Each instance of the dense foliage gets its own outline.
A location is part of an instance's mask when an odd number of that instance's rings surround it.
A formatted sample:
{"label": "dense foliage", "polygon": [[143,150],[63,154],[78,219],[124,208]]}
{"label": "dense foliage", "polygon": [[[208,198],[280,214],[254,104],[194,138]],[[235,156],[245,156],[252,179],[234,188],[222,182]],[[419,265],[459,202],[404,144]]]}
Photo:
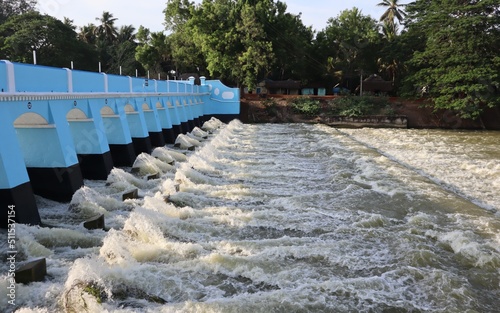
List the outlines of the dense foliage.
{"label": "dense foliage", "polygon": [[409,13],[407,27],[414,32],[418,31],[425,45],[424,49],[415,52],[410,62],[413,67],[413,71],[409,73],[407,81],[417,88],[426,85],[426,91],[433,100],[435,108],[450,109],[458,112],[463,117],[477,117],[484,107],[500,106],[500,3],[496,0],[469,1],[457,0],[443,0],[433,1],[419,0],[412,3],[408,8]]}
{"label": "dense foliage", "polygon": [[[301,15],[290,14],[285,3],[278,0],[205,0],[198,4],[185,0],[167,0],[164,12],[166,32],[153,32],[141,26],[137,28],[131,25],[116,27],[118,18],[106,11],[92,23],[78,27],[69,20],[59,21],[52,17],[36,13],[36,0],[0,0],[0,58],[21,62],[32,62],[32,51],[36,51],[39,64],[66,67],[73,61],[76,69],[97,70],[99,61],[103,72],[130,75],[176,76],[186,73],[194,73],[220,79],[225,83],[254,90],[260,80],[299,80],[305,85],[321,85],[331,92],[333,86],[356,93],[361,75],[375,74],[393,83],[393,94],[415,97],[426,96],[435,108],[453,111],[464,117],[477,117],[484,108],[500,106],[500,6],[498,0],[415,0],[406,5],[397,0],[381,0],[377,5],[386,9],[378,19],[365,15],[355,7],[330,18],[325,29],[316,31],[302,22]],[[350,112],[358,110],[355,103]]]}
{"label": "dense foliage", "polygon": [[334,99],[329,103],[327,112],[328,114],[353,117],[371,115],[393,115],[394,113],[388,99],[384,97],[368,96],[347,96]]}
{"label": "dense foliage", "polygon": [[312,116],[318,115],[321,111],[321,105],[319,101],[314,99],[312,99],[309,97],[298,97],[300,98],[295,98],[290,104],[292,108],[295,113],[303,114],[307,115]]}

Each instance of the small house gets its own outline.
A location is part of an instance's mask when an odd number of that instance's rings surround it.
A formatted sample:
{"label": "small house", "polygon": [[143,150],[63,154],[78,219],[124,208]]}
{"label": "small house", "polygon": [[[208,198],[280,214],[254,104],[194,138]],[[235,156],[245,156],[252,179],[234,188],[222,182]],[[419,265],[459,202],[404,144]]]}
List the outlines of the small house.
{"label": "small house", "polygon": [[366,92],[376,94],[384,93],[388,93],[392,91],[393,89],[393,85],[391,81],[386,81],[381,77],[376,74],[372,74],[364,80],[363,79],[362,86],[362,90],[364,94]]}

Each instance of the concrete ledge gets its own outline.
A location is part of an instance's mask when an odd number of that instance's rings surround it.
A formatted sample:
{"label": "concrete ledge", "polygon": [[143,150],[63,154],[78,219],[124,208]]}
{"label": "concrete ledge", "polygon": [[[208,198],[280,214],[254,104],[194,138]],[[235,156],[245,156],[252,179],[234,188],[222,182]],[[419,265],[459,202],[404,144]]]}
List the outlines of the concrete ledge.
{"label": "concrete ledge", "polygon": [[17,283],[27,284],[33,282],[43,281],[47,273],[46,268],[46,259],[42,258],[28,262],[18,268],[15,273],[15,279]]}
{"label": "concrete ledge", "polygon": [[358,128],[368,127],[375,128],[408,128],[408,121],[406,116],[361,116],[357,117],[339,116],[330,116],[323,118],[323,123],[330,126],[335,127]]}

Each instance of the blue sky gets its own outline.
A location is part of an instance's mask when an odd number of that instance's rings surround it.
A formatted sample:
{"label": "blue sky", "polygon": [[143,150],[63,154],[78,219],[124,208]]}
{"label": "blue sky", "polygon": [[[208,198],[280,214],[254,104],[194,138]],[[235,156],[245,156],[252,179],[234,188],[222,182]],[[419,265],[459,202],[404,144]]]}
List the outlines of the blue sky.
{"label": "blue sky", "polygon": [[[163,22],[164,17],[162,12],[166,6],[166,0],[149,0],[141,1],[119,0],[83,0],[79,1],[65,0],[39,0],[39,8],[41,12],[54,16],[62,20],[64,16],[73,19],[76,26],[82,26],[95,21],[96,17],[101,16],[103,11],[110,11],[118,20],[116,25],[126,25],[131,24],[138,28],[141,24],[153,31],[160,31],[164,29]],[[281,0],[288,5],[288,12],[296,14],[302,12],[302,21],[307,26],[311,26],[316,30],[321,30],[325,28],[330,17],[335,17],[343,10],[357,7],[362,10],[363,14],[368,15],[378,19],[385,9],[375,5],[381,1],[373,0],[357,0],[353,1],[329,0]],[[202,0],[193,0],[198,4]]]}

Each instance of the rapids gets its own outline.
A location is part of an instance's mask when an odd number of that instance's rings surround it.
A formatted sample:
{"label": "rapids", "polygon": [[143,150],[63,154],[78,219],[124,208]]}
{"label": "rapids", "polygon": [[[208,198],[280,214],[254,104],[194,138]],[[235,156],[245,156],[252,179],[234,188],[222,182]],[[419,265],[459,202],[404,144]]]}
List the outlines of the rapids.
{"label": "rapids", "polygon": [[[35,312],[408,312],[500,312],[500,133],[432,130],[336,129],[321,125],[297,124],[268,124],[248,125],[234,121],[215,129],[191,151],[164,147],[150,155],[140,155],[135,165],[139,170],[132,174],[130,168],[114,168],[106,181],[86,181],[69,205],[37,198],[42,220],[54,228],[16,225],[18,262],[41,257],[48,259],[46,281],[16,286],[16,307],[7,304],[7,261],[0,266],[0,312]],[[81,225],[84,220],[98,214],[105,214],[107,230],[87,230]],[[140,198],[121,201],[122,193],[137,188]],[[160,173],[159,178],[148,180],[143,177],[153,172]],[[3,252],[7,250],[5,239],[0,245]]]}

